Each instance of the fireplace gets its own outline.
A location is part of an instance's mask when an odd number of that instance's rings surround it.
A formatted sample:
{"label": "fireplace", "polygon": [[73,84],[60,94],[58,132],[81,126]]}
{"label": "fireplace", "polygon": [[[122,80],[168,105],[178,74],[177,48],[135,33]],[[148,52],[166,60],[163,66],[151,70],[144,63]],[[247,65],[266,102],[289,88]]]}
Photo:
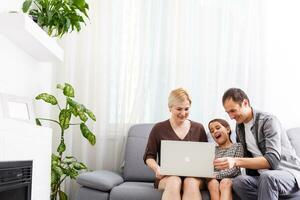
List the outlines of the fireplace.
{"label": "fireplace", "polygon": [[31,196],[32,174],[32,161],[10,161],[6,162],[0,162],[0,199],[3,200],[31,200]]}

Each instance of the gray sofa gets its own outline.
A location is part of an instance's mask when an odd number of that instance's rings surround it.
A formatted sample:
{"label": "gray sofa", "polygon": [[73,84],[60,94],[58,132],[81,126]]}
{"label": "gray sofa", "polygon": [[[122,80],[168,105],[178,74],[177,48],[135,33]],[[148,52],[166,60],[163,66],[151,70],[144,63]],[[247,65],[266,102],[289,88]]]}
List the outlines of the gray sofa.
{"label": "gray sofa", "polygon": [[[153,188],[154,174],[144,163],[142,159],[149,134],[154,124],[139,124],[133,126],[129,129],[125,153],[125,163],[123,172],[121,175],[110,171],[101,170],[83,173],[77,178],[77,182],[80,186],[76,196],[76,200],[156,200],[161,199],[162,191]],[[300,155],[300,128],[296,128],[288,130],[288,135],[296,149],[298,155]],[[208,191],[201,191],[202,197],[203,200],[210,200]]]}

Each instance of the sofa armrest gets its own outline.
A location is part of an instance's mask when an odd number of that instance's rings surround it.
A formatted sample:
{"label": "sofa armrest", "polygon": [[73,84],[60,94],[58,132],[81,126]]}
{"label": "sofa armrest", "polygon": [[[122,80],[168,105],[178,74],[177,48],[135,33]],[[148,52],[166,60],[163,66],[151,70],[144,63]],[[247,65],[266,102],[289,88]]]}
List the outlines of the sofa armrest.
{"label": "sofa armrest", "polygon": [[83,186],[99,190],[104,191],[110,191],[113,187],[118,185],[124,182],[123,178],[118,174],[110,171],[102,170],[97,170],[99,171],[87,172],[83,173],[78,176],[76,182],[77,180],[77,183]]}

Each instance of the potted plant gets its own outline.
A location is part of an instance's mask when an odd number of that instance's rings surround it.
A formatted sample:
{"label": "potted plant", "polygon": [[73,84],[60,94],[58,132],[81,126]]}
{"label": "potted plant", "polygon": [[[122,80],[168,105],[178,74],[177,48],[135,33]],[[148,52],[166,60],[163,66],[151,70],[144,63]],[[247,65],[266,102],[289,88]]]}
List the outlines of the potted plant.
{"label": "potted plant", "polygon": [[82,23],[86,24],[85,23],[85,18],[89,18],[87,12],[89,7],[85,0],[25,0],[23,4],[22,9],[24,13],[28,13],[35,21],[36,19],[37,24],[45,30],[50,36],[54,36],[61,37],[66,33],[71,32],[74,30],[80,31]]}
{"label": "potted plant", "polygon": [[[36,118],[37,125],[41,125],[41,121],[48,121],[53,122],[59,125],[60,131],[60,143],[56,150],[57,152],[52,154],[51,167],[51,200],[55,200],[59,197],[60,200],[67,200],[68,198],[67,194],[61,190],[61,185],[66,178],[76,179],[80,172],[87,169],[86,165],[83,163],[78,161],[75,157],[71,155],[65,156],[64,153],[66,149],[66,146],[64,138],[67,129],[71,126],[80,126],[80,129],[83,136],[85,138],[93,145],[96,143],[96,139],[95,135],[91,132],[86,124],[88,118],[93,119],[91,120],[96,121],[95,115],[88,109],[83,105],[74,100],[75,93],[73,88],[70,84],[66,83],[64,85],[58,84],[56,87],[62,91],[66,99],[64,108],[61,107],[56,97],[50,94],[46,93],[42,93],[37,96],[35,100],[42,100],[45,102],[55,106],[59,109],[59,113],[57,119],[41,118]],[[80,123],[71,123],[71,117],[76,117],[80,119]]]}

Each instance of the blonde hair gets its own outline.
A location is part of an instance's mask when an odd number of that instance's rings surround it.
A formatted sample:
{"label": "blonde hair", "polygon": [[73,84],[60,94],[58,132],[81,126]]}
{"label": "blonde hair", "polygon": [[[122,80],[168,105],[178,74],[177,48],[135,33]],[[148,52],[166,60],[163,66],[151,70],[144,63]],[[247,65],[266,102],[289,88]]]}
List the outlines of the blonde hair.
{"label": "blonde hair", "polygon": [[185,90],[182,88],[178,88],[173,90],[172,90],[169,95],[168,101],[168,105],[170,109],[174,104],[176,102],[182,102],[186,100],[188,100],[191,105],[192,102],[189,95],[186,90]]}

